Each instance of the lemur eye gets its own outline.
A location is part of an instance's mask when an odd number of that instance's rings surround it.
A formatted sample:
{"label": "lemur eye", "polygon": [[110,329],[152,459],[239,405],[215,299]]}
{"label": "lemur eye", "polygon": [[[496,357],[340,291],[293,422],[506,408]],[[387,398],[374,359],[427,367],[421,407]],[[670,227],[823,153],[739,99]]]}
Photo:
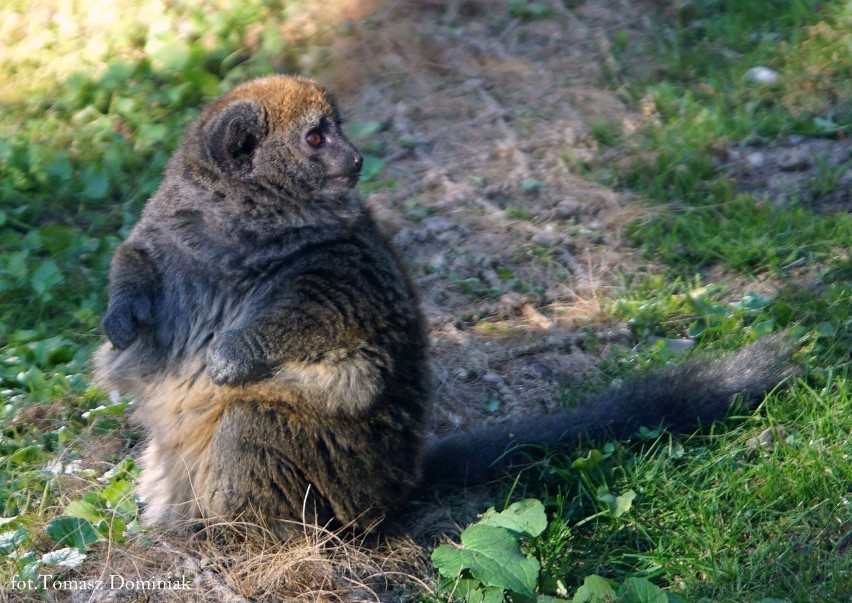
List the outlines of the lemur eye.
{"label": "lemur eye", "polygon": [[325,139],[321,132],[316,130],[312,130],[305,135],[305,140],[308,145],[312,147],[319,147],[323,143]]}

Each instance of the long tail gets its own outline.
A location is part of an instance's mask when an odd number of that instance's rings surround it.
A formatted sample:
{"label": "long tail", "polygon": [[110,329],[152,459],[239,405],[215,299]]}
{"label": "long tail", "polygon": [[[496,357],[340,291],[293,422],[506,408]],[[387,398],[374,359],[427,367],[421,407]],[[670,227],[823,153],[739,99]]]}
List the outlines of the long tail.
{"label": "long tail", "polygon": [[585,437],[597,439],[607,435],[624,438],[634,435],[641,426],[657,427],[662,425],[675,432],[689,432],[704,424],[724,418],[729,412],[735,397],[740,396],[745,407],[753,407],[781,381],[798,371],[790,361],[793,348],[782,336],[769,336],[717,360],[694,358],[609,391],[598,399],[572,409],[545,415],[519,417],[514,421],[452,434],[432,442],[425,451],[421,489],[427,491],[436,488],[481,483],[501,476],[509,466],[522,460],[517,448],[526,445],[572,447]]}

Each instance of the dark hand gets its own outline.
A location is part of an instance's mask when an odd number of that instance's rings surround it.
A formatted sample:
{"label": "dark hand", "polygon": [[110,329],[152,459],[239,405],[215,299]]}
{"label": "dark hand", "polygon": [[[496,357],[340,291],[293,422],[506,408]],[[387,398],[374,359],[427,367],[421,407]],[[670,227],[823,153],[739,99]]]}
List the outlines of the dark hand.
{"label": "dark hand", "polygon": [[151,319],[151,300],[146,296],[119,295],[113,296],[109,303],[106,315],[102,323],[102,328],[115,348],[122,351],[135,341],[139,334],[142,326]]}
{"label": "dark hand", "polygon": [[208,349],[207,358],[207,373],[212,382],[217,385],[240,385],[248,382],[260,380],[270,375],[271,368],[261,346],[242,331],[237,329],[233,329],[224,332],[220,338]]}

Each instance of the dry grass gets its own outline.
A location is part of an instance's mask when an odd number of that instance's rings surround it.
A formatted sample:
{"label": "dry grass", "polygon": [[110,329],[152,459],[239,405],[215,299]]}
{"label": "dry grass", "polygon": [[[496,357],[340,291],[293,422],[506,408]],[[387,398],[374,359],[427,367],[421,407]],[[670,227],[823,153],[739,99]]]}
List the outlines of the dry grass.
{"label": "dry grass", "polygon": [[[429,591],[431,587],[422,579],[429,574],[426,553],[409,538],[402,537],[366,540],[308,524],[299,524],[302,534],[283,544],[259,526],[230,522],[178,527],[148,530],[119,545],[104,544],[92,550],[87,561],[77,571],[58,579],[99,586],[88,590],[71,588],[53,589],[48,586],[47,593],[59,601],[106,601],[141,600],[167,603],[188,602],[218,603],[300,601],[324,602],[405,600],[405,593],[415,589]],[[0,602],[44,601],[44,595],[16,593],[0,594]]]}

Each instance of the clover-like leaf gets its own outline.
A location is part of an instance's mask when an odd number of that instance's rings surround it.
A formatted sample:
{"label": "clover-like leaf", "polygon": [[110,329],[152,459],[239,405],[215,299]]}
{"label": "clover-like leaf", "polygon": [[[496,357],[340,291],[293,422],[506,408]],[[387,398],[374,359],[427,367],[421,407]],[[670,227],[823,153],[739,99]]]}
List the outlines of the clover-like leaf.
{"label": "clover-like leaf", "polygon": [[442,576],[454,579],[465,570],[487,587],[499,587],[529,597],[534,597],[540,568],[539,561],[522,554],[517,537],[509,530],[503,527],[491,525],[474,524],[465,529],[461,535],[462,546],[442,545],[436,548],[432,555],[432,561]]}
{"label": "clover-like leaf", "polygon": [[491,508],[484,514],[480,524],[504,527],[521,536],[535,537],[542,533],[547,525],[547,521],[543,504],[537,499],[527,499],[512,504],[502,512],[496,512]]}

